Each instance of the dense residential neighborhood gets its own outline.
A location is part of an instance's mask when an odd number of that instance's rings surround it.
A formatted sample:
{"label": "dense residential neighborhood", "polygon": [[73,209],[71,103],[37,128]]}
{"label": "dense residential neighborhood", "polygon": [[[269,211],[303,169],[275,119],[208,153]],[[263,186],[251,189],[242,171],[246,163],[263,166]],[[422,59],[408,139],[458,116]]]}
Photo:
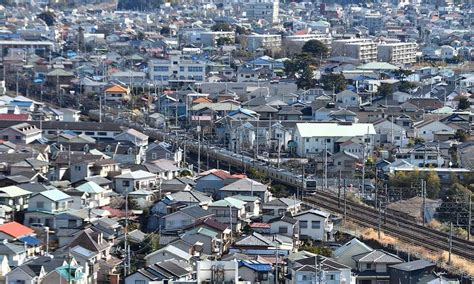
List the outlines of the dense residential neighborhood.
{"label": "dense residential neighborhood", "polygon": [[282,283],[289,284],[465,284],[474,283],[473,205],[474,185],[474,2],[465,0],[453,1],[299,1],[259,0],[237,1],[50,0],[0,2],[0,283],[11,284],[120,284]]}

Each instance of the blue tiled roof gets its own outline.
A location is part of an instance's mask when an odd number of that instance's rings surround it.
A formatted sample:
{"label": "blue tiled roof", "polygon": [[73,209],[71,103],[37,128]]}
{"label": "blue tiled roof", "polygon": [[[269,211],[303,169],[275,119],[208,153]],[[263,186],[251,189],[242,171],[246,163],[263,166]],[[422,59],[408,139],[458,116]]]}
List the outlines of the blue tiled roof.
{"label": "blue tiled roof", "polygon": [[34,246],[38,245],[42,242],[40,240],[34,237],[30,236],[27,236],[19,238],[20,241],[26,243],[27,245]]}

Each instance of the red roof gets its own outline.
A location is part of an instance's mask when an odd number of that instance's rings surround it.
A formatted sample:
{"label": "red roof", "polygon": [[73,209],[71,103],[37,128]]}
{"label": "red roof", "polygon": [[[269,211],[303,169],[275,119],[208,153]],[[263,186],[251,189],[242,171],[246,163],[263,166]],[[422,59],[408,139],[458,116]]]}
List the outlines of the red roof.
{"label": "red roof", "polygon": [[217,169],[212,169],[201,173],[200,175],[202,176],[206,176],[211,174],[216,176],[220,178],[221,179],[226,179],[233,178],[233,176],[228,172],[223,170]]}
{"label": "red roof", "polygon": [[29,120],[29,114],[0,114],[0,120],[10,120],[25,121]]}
{"label": "red roof", "polygon": [[19,223],[15,222],[9,222],[11,223],[7,223],[0,225],[0,232],[2,232],[14,238],[18,238],[27,235],[34,233],[34,231],[30,228]]}
{"label": "red roof", "polygon": [[253,228],[270,228],[271,226],[270,224],[264,223],[254,223],[250,224],[250,227]]}

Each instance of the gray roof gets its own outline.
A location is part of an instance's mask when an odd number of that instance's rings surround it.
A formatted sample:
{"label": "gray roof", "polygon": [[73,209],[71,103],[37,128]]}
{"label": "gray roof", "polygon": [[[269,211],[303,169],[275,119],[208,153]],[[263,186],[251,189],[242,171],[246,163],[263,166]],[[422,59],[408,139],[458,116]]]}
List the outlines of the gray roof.
{"label": "gray roof", "polygon": [[254,232],[250,235],[246,236],[244,236],[237,241],[236,241],[235,245],[238,246],[262,246],[266,247],[273,246],[273,243],[265,237],[258,233]]}
{"label": "gray roof", "polygon": [[241,178],[243,179],[239,179],[232,183],[219,189],[219,191],[252,191],[256,192],[258,191],[263,192],[267,190],[267,186],[263,184],[248,178]]}
{"label": "gray roof", "polygon": [[399,263],[403,262],[403,260],[397,256],[382,250],[376,250],[356,255],[355,254],[352,258],[357,262],[372,263]]}
{"label": "gray roof", "polygon": [[190,206],[182,209],[178,212],[181,212],[197,219],[203,218],[209,216],[213,214],[208,211],[203,209],[199,206],[198,205],[194,206]]}
{"label": "gray roof", "polygon": [[422,259],[419,260],[411,261],[410,262],[402,263],[390,266],[390,268],[406,271],[412,271],[424,269],[435,266],[436,264],[432,262]]}
{"label": "gray roof", "polygon": [[25,250],[24,246],[11,243],[7,243],[0,243],[0,254],[4,255],[19,254],[25,251]]}

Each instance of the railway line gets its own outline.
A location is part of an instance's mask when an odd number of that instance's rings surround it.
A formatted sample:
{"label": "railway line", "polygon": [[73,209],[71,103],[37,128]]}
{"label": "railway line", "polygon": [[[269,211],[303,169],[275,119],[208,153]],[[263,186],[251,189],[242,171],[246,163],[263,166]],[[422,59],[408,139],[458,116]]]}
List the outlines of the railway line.
{"label": "railway line", "polygon": [[[436,252],[449,250],[449,234],[411,222],[407,222],[405,219],[390,213],[386,213],[386,217],[382,212],[379,213],[376,209],[350,201],[345,200],[346,206],[346,210],[344,210],[344,201],[339,203],[336,196],[326,192],[318,192],[318,195],[304,197],[304,201],[311,205],[323,208],[341,215],[346,211],[346,217],[358,224],[374,228],[378,228],[380,219],[380,230],[405,242],[421,246]],[[452,237],[452,253],[460,256],[474,262],[474,243],[457,237]]]}
{"label": "railway line", "polygon": [[[156,129],[148,129],[136,124],[131,126],[147,134],[150,138],[171,143],[176,143],[181,147],[194,154],[208,155],[210,159],[217,160],[236,167],[251,168],[267,174],[271,180],[299,189],[304,193],[310,190],[315,191],[316,187],[315,183],[301,175],[263,163],[250,157],[229,151],[225,149],[208,145],[202,145],[198,141],[187,136],[181,138],[179,135],[162,132]],[[398,238],[404,242],[415,244],[433,251],[438,251],[449,250],[449,234],[414,223],[394,214],[393,212],[388,211],[383,214],[383,221],[381,224],[381,231]],[[379,224],[379,212],[374,208],[359,204],[351,201],[347,201],[347,205],[350,210],[346,210],[346,216],[361,225],[377,229]],[[337,196],[327,192],[317,191],[317,195],[304,197],[304,200],[308,203],[340,214],[344,214],[344,209],[338,206]],[[474,242],[466,240],[456,237],[452,237],[452,253],[460,256],[474,262]]]}

